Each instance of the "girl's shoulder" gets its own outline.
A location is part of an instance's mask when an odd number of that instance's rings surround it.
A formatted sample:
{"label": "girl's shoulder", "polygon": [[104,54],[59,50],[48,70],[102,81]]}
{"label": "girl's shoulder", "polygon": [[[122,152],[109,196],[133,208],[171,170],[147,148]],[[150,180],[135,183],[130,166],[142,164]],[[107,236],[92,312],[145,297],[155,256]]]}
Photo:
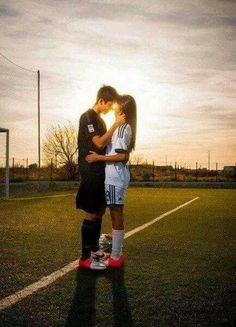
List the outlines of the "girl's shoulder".
{"label": "girl's shoulder", "polygon": [[122,138],[123,137],[125,133],[129,133],[131,132],[131,128],[130,124],[126,123],[120,126],[116,129],[116,132],[119,138]]}

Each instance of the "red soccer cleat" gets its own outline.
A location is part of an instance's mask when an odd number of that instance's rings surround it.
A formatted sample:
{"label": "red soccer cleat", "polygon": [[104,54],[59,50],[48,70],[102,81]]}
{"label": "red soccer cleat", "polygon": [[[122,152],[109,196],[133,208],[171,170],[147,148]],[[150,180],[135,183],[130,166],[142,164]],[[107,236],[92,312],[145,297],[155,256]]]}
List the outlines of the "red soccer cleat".
{"label": "red soccer cleat", "polygon": [[117,258],[117,260],[111,257],[108,258],[105,262],[107,266],[107,267],[114,268],[121,268],[123,266],[124,262],[124,257],[122,254],[118,260]]}

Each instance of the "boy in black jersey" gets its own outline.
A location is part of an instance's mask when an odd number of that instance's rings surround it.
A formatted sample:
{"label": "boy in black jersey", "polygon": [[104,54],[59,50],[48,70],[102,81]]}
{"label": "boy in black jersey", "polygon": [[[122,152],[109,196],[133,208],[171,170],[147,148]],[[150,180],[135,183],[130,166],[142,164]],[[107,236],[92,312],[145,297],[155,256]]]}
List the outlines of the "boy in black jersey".
{"label": "boy in black jersey", "polygon": [[106,114],[112,109],[112,105],[116,102],[119,96],[116,90],[110,86],[104,86],[98,90],[96,104],[90,109],[81,115],[80,120],[78,138],[79,160],[79,170],[81,178],[80,186],[76,198],[76,208],[82,209],[86,212],[86,216],[83,222],[81,234],[82,238],[82,253],[79,265],[82,268],[101,270],[106,268],[106,265],[93,257],[90,252],[95,253],[99,250],[99,240],[101,229],[102,218],[105,212],[106,205],[104,184],[105,176],[105,166],[104,162],[96,162],[89,164],[85,159],[91,150],[101,154],[105,154],[106,146],[109,143],[116,128],[125,123],[125,114],[119,115],[111,128],[107,132],[106,126],[103,120],[100,116],[101,113]]}

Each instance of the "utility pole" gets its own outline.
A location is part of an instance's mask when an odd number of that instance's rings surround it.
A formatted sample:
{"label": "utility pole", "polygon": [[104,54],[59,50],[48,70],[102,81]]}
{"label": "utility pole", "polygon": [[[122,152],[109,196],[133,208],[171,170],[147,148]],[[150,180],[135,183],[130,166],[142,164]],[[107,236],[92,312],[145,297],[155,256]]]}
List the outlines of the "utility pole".
{"label": "utility pole", "polygon": [[153,172],[152,170],[153,180],[153,184],[155,181],[155,163],[153,160],[152,168]]}
{"label": "utility pole", "polygon": [[196,162],[196,181],[198,181],[198,162]]}
{"label": "utility pole", "polygon": [[216,183],[218,180],[218,163],[216,163]]}
{"label": "utility pole", "polygon": [[40,131],[40,72],[38,69],[37,73],[38,77],[38,187],[40,187],[41,171],[41,145],[40,138],[41,140]]}
{"label": "utility pole", "polygon": [[29,178],[29,168],[28,157],[26,160],[26,177],[28,181]]}
{"label": "utility pole", "polygon": [[174,169],[175,173],[175,178],[174,178],[176,182],[177,180],[177,162],[175,162],[175,171]]}
{"label": "utility pole", "polygon": [[14,181],[15,173],[15,159],[13,156],[12,161],[12,178]]}
{"label": "utility pole", "polygon": [[208,150],[208,170],[210,170],[210,150]]}
{"label": "utility pole", "polygon": [[7,130],[6,141],[6,171],[5,175],[6,191],[6,199],[9,199],[9,132],[10,134],[9,130]]}

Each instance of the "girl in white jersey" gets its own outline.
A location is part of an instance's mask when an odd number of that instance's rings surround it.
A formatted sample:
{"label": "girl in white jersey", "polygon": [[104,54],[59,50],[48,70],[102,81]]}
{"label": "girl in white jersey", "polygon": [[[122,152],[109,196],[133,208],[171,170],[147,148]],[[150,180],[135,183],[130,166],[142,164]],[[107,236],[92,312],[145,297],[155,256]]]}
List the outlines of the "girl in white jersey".
{"label": "girl in white jersey", "polygon": [[122,254],[122,246],[124,235],[124,216],[123,212],[124,204],[124,193],[129,184],[130,179],[130,175],[127,163],[129,157],[129,153],[135,148],[136,130],[136,103],[133,97],[129,95],[125,95],[120,97],[116,111],[116,115],[121,112],[125,114],[126,120],[125,124],[116,129],[110,142],[107,147],[106,155],[99,155],[93,152],[85,158],[90,163],[97,161],[106,161],[105,174],[105,188],[107,204],[109,208],[112,221],[112,250],[111,255],[107,260],[107,265],[111,267],[121,267],[124,261],[124,257]]}

